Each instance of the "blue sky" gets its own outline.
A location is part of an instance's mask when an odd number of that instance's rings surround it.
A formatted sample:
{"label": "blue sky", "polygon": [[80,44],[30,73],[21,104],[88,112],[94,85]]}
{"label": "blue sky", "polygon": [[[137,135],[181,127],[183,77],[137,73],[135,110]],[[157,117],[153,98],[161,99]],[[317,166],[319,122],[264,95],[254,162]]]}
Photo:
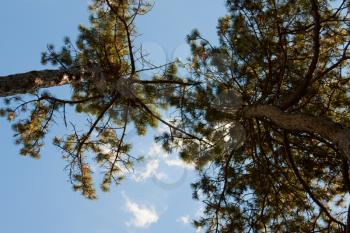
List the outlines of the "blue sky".
{"label": "blue sky", "polygon": [[[113,187],[111,193],[100,193],[97,201],[86,200],[78,193],[72,191],[71,186],[67,181],[67,174],[63,170],[65,163],[61,158],[59,151],[48,142],[44,149],[40,160],[21,157],[14,143],[13,134],[6,120],[0,118],[0,184],[0,233],[98,233],[131,232],[196,232],[187,222],[199,212],[201,204],[191,199],[190,183],[195,180],[195,174],[191,168],[183,167],[175,155],[166,155],[152,139],[154,133],[159,133],[164,127],[152,132],[145,137],[139,139],[131,130],[128,136],[134,143],[135,151],[147,156],[145,163],[119,187]],[[74,39],[77,34],[78,23],[86,24],[88,15],[87,8],[88,0],[3,0],[0,10],[0,76],[15,73],[46,68],[40,64],[40,52],[44,51],[48,42],[61,46],[63,37],[67,35]],[[185,37],[193,28],[197,28],[210,40],[216,40],[216,28],[217,18],[225,13],[224,1],[200,0],[157,0],[153,9],[148,15],[138,18],[137,27],[140,34],[139,40],[150,54],[149,58],[160,65],[168,59],[179,57],[183,60],[187,56],[188,48],[185,42]],[[58,125],[53,128],[52,135],[62,133],[64,129]]]}

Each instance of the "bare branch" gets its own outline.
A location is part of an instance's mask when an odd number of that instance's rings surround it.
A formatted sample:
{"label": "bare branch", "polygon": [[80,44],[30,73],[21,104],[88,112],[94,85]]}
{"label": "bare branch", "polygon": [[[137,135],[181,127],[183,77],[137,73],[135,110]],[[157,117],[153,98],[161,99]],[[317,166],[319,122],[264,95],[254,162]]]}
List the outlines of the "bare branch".
{"label": "bare branch", "polygon": [[39,89],[65,85],[70,84],[74,81],[80,80],[80,75],[74,72],[70,73],[66,71],[56,70],[43,70],[39,71],[33,71],[11,75],[5,76],[0,76],[0,97],[12,96],[18,94],[25,94],[34,92]]}

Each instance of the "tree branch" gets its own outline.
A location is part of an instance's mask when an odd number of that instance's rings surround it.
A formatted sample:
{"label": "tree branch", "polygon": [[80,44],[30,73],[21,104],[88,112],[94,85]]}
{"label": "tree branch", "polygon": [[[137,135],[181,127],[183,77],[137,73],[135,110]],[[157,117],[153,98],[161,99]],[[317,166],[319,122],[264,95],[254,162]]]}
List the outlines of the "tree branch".
{"label": "tree branch", "polygon": [[284,132],[284,147],[287,158],[293,171],[293,172],[301,184],[303,188],[310,197],[319,207],[327,216],[331,221],[335,222],[340,225],[344,228],[346,227],[345,224],[339,221],[333,217],[325,206],[316,197],[313,193],[310,187],[303,178],[298,169],[294,161],[291,150],[290,145],[288,138],[288,136],[286,132]]}
{"label": "tree branch", "polygon": [[312,14],[314,19],[313,42],[313,54],[311,62],[308,69],[299,86],[297,86],[295,91],[293,91],[290,95],[286,97],[281,106],[281,109],[285,110],[286,109],[295,104],[304,96],[309,85],[311,81],[315,70],[316,70],[320,52],[320,39],[321,21],[321,17],[319,13],[318,1],[316,0],[311,0],[311,2]]}
{"label": "tree branch", "polygon": [[67,71],[57,70],[43,70],[39,71],[33,71],[11,75],[5,76],[0,76],[0,97],[4,97],[11,96],[18,94],[24,94],[31,93],[39,89],[44,88],[66,85],[71,83],[76,80],[80,80],[80,75],[76,74],[68,73]]}
{"label": "tree branch", "polygon": [[330,119],[321,118],[310,115],[303,113],[287,113],[274,106],[268,105],[257,105],[253,106],[247,106],[243,108],[243,118],[251,118],[266,119],[274,124],[278,127],[282,129],[293,131],[304,132],[313,134],[317,134],[335,144],[339,150],[342,155],[347,158],[348,161],[350,161],[350,129],[333,121]]}

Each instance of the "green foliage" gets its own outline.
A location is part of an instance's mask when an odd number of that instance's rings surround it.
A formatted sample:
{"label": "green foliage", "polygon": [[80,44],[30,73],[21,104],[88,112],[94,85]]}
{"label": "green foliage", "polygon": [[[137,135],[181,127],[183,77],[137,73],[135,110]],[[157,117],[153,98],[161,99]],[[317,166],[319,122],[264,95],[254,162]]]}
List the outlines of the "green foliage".
{"label": "green foliage", "polygon": [[[74,188],[88,198],[96,198],[90,160],[97,163],[103,171],[102,190],[108,191],[112,182],[118,184],[124,179],[125,171],[132,169],[133,164],[142,160],[131,155],[131,145],[125,141],[128,127],[134,127],[139,135],[145,135],[149,127],[157,127],[160,121],[169,127],[170,131],[154,138],[169,152],[176,150],[185,162],[194,163],[200,175],[199,180],[191,186],[194,190],[193,197],[205,203],[204,216],[193,223],[197,227],[201,227],[210,232],[345,232],[346,195],[350,192],[349,162],[336,143],[317,134],[285,129],[269,119],[262,117],[249,118],[243,114],[247,107],[259,105],[273,105],[288,114],[302,113],[336,123],[345,129],[349,124],[349,58],[347,50],[349,45],[349,1],[337,2],[325,0],[262,1],[252,0],[227,0],[228,14],[219,19],[217,30],[219,43],[213,44],[202,36],[196,29],[186,38],[192,51],[187,77],[178,77],[178,62],[158,67],[159,74],[149,80],[143,80],[140,74],[144,70],[143,55],[138,53],[133,43],[135,38],[134,18],[138,15],[146,13],[150,6],[148,2],[128,0],[94,0],[90,6],[91,14],[89,27],[79,26],[80,34],[74,46],[69,38],[65,38],[63,48],[57,52],[51,44],[47,52],[42,54],[42,62],[55,65],[75,79],[72,83],[72,97],[68,100],[59,99],[48,93],[37,93],[37,99],[24,101],[17,97],[5,99],[6,108],[0,110],[0,115],[14,122],[17,142],[22,145],[21,153],[38,159],[44,138],[58,111],[63,113],[64,123],[68,127],[65,114],[65,106],[70,106],[88,118],[88,131],[79,131],[73,123],[70,131],[65,137],[55,137],[53,143],[61,149],[68,164],[67,169]],[[174,110],[179,114],[169,121],[162,120],[160,109]],[[14,101],[20,104],[15,108],[11,107]]]}
{"label": "green foliage", "polygon": [[[133,48],[130,44],[135,35],[134,20],[137,15],[144,14],[151,5],[145,1],[136,1],[94,0],[89,7],[91,13],[89,26],[79,25],[80,34],[75,44],[67,37],[64,41],[64,45],[58,52],[53,45],[49,45],[46,52],[42,53],[42,64],[51,63],[77,80],[72,83],[72,97],[68,100],[57,98],[49,93],[37,93],[35,99],[29,101],[25,99],[18,107],[12,108],[13,103],[9,100],[5,103],[11,107],[2,110],[1,114],[14,122],[13,127],[16,132],[16,142],[22,146],[21,154],[39,158],[41,148],[44,144],[44,139],[51,125],[57,118],[58,113],[63,116],[64,124],[72,131],[64,137],[55,137],[53,143],[62,150],[63,157],[68,163],[66,168],[75,190],[81,192],[85,197],[92,199],[96,198],[90,165],[90,154],[95,155],[95,160],[105,174],[101,185],[102,191],[108,191],[111,183],[119,184],[123,179],[125,171],[131,168],[139,159],[129,154],[131,147],[125,140],[127,129],[133,123],[139,135],[144,135],[148,127],[157,127],[157,119],[146,111],[144,107],[154,102],[157,90],[150,87],[136,84],[139,79],[134,58]],[[66,107],[74,107],[77,112],[85,115],[88,119],[88,129],[85,133],[78,129],[81,125],[72,123],[68,125],[66,117]],[[21,107],[26,108],[27,114],[19,114]],[[158,114],[153,106],[149,106],[156,116]],[[147,97],[149,102],[142,99]],[[23,118],[14,118],[19,115]]]}
{"label": "green foliage", "polygon": [[[195,163],[202,177],[193,185],[195,198],[203,200],[205,204],[204,217],[194,222],[195,226],[204,228],[209,232],[343,232],[345,227],[347,208],[344,204],[349,191],[349,163],[347,158],[337,150],[337,145],[318,135],[286,130],[264,118],[250,119],[244,117],[242,109],[246,106],[264,104],[277,106],[291,114],[298,112],[306,113],[321,118],[330,120],[346,126],[349,118],[348,106],[349,102],[348,56],[347,48],[349,44],[348,7],[344,4],[336,4],[331,1],[244,1],[234,0],[226,2],[230,13],[219,20],[218,31],[219,45],[213,45],[195,30],[186,38],[192,50],[192,75],[202,84],[183,93],[174,93],[169,99],[170,104],[180,110],[181,121],[176,126],[196,136],[190,140],[179,133],[163,135],[157,138],[167,150],[179,149],[181,157],[186,161]],[[291,96],[297,96],[297,101],[289,101]],[[339,211],[335,213],[334,206],[339,204]]]}

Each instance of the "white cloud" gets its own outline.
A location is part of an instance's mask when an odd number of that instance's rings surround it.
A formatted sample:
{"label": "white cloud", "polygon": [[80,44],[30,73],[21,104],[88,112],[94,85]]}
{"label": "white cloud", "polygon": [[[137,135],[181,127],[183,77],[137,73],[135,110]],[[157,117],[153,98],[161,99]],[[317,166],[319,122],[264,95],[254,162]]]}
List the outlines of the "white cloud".
{"label": "white cloud", "polygon": [[159,134],[161,134],[170,132],[169,128],[170,127],[164,124],[162,124],[156,129],[156,133]]}
{"label": "white cloud", "polygon": [[146,167],[142,170],[133,174],[132,175],[132,179],[137,182],[141,182],[147,180],[148,178],[155,177],[159,179],[163,179],[167,178],[167,175],[163,173],[158,171],[159,165],[159,160],[150,160],[146,165]]}
{"label": "white cloud", "polygon": [[191,164],[187,163],[180,159],[169,159],[164,161],[168,166],[174,166],[183,168],[191,170],[194,170],[195,168],[193,164]]}
{"label": "white cloud", "polygon": [[156,143],[153,143],[150,147],[149,151],[148,152],[148,156],[152,158],[157,158],[166,159],[168,157],[168,153],[165,152],[160,144]]}
{"label": "white cloud", "polygon": [[185,215],[187,216],[182,216],[178,218],[177,219],[176,221],[181,223],[184,224],[189,224],[191,220],[189,215]]}
{"label": "white cloud", "polygon": [[137,203],[132,201],[124,194],[124,197],[126,201],[125,207],[127,212],[131,213],[133,215],[131,220],[126,223],[129,226],[133,226],[139,228],[146,228],[155,223],[159,220],[159,216],[154,207],[152,206],[148,206],[140,204]]}

